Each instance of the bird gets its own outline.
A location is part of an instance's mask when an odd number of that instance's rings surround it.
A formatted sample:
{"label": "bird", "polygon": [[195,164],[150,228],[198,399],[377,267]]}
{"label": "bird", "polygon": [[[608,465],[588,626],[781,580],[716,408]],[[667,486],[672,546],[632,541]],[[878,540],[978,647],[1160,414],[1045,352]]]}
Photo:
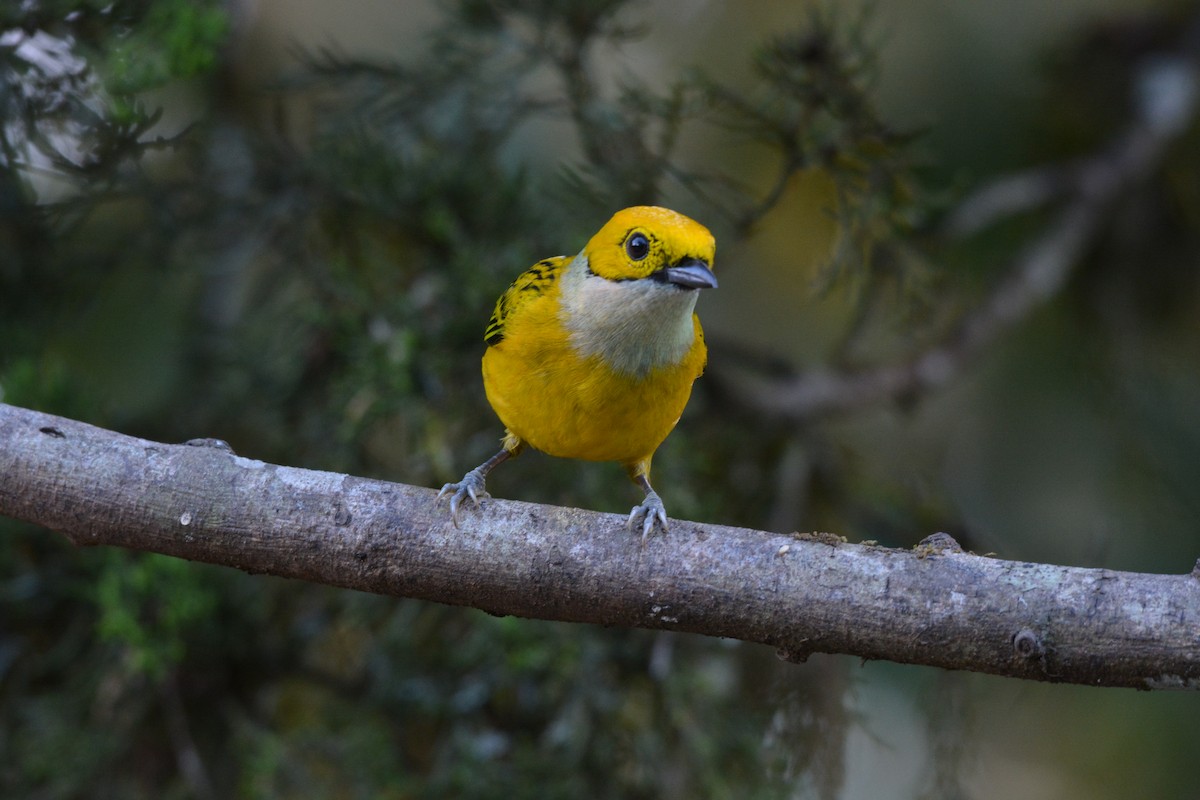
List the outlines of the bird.
{"label": "bird", "polygon": [[491,470],[529,447],[555,457],[621,464],[644,493],[644,500],[629,513],[627,529],[641,528],[643,544],[656,525],[667,531],[666,507],[649,482],[652,456],[677,423],[689,399],[693,384],[706,367],[707,351],[699,319],[694,311],[700,290],[719,285],[713,271],[716,240],[707,228],[683,214],[658,206],[635,206],[618,211],[575,256],[556,256],[539,261],[518,277],[498,299],[484,334],[483,381],[487,399],[505,428],[501,449],[457,482],[444,484],[436,499],[450,496],[450,516],[457,528],[459,507],[468,500],[478,508]]}

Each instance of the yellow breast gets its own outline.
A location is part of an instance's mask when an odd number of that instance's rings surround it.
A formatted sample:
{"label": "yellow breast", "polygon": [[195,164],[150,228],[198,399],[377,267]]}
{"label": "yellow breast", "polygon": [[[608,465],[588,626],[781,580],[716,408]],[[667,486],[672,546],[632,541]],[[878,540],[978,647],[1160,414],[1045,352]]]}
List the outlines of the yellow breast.
{"label": "yellow breast", "polygon": [[489,348],[483,357],[483,377],[488,400],[507,429],[534,448],[555,456],[597,461],[637,462],[652,455],[676,424],[688,400],[694,380],[701,374],[707,356],[699,321],[693,318],[693,341],[678,363],[654,367],[640,376],[617,372],[600,354],[584,355],[571,343],[570,333],[557,318],[552,298],[547,298],[542,309],[533,309],[499,345]]}

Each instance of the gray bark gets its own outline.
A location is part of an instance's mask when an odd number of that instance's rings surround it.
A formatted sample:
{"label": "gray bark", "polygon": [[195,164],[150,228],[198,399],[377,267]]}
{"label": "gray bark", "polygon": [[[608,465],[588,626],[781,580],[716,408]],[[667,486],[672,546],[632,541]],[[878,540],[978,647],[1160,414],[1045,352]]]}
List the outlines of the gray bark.
{"label": "gray bark", "polygon": [[76,544],[118,546],[365,591],[474,607],[493,613],[617,626],[686,631],[768,644],[793,661],[819,651],[1049,681],[1144,688],[1200,688],[1200,574],[1156,575],[1007,561],[961,552],[950,537],[934,536],[912,551],[849,543],[830,535],[791,535],[673,520],[669,534],[655,534],[644,546],[619,515],[493,499],[464,510],[457,530],[432,489],[269,464],[206,444],[170,445],[145,441],[63,418],[0,404],[0,513],[59,531]]}

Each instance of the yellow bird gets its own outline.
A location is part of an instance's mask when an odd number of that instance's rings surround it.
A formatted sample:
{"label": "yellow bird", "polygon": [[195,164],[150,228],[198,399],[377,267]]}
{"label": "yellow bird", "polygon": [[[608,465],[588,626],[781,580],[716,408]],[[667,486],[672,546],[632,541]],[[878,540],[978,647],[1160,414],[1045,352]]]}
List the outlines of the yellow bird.
{"label": "yellow bird", "polygon": [[666,508],[648,480],[653,454],[675,426],[689,398],[693,382],[704,370],[707,354],[699,318],[693,313],[699,289],[718,286],[712,270],[716,240],[704,226],[681,214],[661,207],[639,206],[620,211],[607,222],[578,255],[544,259],[519,276],[498,300],[486,331],[482,371],[487,399],[506,428],[501,450],[456,483],[445,484],[437,498],[450,494],[450,513],[456,525],[459,506],[468,498],[476,505],[486,493],[485,480],[492,469],[529,446],[556,457],[619,462],[645,493],[645,500],[631,511],[628,527],[641,525],[643,540],[658,523],[666,530]]}

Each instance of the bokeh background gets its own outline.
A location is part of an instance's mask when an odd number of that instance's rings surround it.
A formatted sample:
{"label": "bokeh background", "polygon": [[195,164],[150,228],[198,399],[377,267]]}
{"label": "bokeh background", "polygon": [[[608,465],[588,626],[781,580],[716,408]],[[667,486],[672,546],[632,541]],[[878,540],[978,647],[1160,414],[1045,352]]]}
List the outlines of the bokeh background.
{"label": "bokeh background", "polygon": [[[1133,119],[1145,70],[1185,48],[1196,4],[1147,0],[981,3],[916,0],[824,4],[527,0],[495,2],[33,0],[0,9],[0,399],[162,441],[219,436],[247,457],[438,487],[491,454],[501,431],[484,399],[477,366],[491,303],[516,274],[543,256],[575,252],[615,209],[640,201],[667,204],[707,224],[717,236],[720,288],[700,300],[712,358],[682,423],[656,457],[655,483],[673,516],[776,530],[822,530],[902,548],[944,529],[970,549],[1012,559],[1168,573],[1188,572],[1200,554],[1200,134],[1193,118],[1149,174],[1125,191],[1061,289],[972,356],[948,385],[786,422],[731,386],[749,370],[768,377],[900,363],[951,337],[1071,199],[1028,204],[967,233],[947,222],[975,191],[1025,170],[1068,166],[1102,151]],[[318,587],[148,555],[74,548],[55,534],[0,519],[0,796],[38,798],[115,797],[1191,798],[1199,791],[1200,697],[1023,682],[830,656],[788,665],[767,648],[699,637],[537,622]],[[622,512],[638,498],[616,466],[559,462],[531,452],[497,473],[488,488],[502,496]]]}

